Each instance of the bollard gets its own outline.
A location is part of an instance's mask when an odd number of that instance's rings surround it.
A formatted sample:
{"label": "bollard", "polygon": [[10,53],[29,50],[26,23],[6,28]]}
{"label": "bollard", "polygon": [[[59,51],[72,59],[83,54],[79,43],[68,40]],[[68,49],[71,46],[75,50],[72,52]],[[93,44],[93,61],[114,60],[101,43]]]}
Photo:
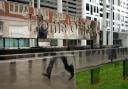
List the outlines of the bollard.
{"label": "bollard", "polygon": [[124,60],[123,63],[123,77],[124,81],[126,79],[128,79],[128,60]]}
{"label": "bollard", "polygon": [[91,69],[91,84],[95,84],[99,83],[100,77],[100,68],[94,68],[96,69]]}

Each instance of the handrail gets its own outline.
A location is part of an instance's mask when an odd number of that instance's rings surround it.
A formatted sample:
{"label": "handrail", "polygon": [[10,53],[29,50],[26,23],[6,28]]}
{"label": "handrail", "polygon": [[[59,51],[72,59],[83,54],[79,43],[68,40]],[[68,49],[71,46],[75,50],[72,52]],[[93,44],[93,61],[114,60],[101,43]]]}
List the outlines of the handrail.
{"label": "handrail", "polygon": [[5,55],[0,55],[0,59],[2,60],[2,58],[9,59],[27,58],[42,57],[42,58],[48,56],[54,55],[54,56],[58,55],[62,56],[63,55],[73,55],[74,57],[76,69],[81,69],[85,68],[83,69],[89,68],[100,65],[113,62],[118,61],[124,60],[128,58],[128,48],[106,48],[104,49],[94,49],[82,50],[66,51],[52,52],[36,53],[21,54]]}

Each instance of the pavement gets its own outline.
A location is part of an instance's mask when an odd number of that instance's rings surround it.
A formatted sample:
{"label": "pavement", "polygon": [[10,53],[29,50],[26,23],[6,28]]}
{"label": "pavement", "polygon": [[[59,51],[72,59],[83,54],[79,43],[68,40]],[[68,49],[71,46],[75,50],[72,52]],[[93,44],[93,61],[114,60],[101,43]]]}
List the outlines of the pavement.
{"label": "pavement", "polygon": [[41,74],[44,73],[45,73],[47,68],[47,66],[49,63],[48,61],[40,60],[34,60],[32,61],[25,61],[13,63],[6,62],[4,63],[0,63],[0,89],[75,89],[75,76],[72,80],[68,80],[68,79],[70,76],[71,75],[67,72],[65,70],[63,66],[62,62],[57,62],[53,67],[51,79],[49,79]]}

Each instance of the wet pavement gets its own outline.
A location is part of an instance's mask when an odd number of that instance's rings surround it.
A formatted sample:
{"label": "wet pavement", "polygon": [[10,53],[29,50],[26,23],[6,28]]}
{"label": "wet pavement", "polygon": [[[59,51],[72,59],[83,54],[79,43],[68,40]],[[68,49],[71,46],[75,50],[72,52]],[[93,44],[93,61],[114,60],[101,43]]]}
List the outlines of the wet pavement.
{"label": "wet pavement", "polygon": [[[69,74],[66,70],[65,72],[64,66],[62,62],[62,60],[58,59],[57,60],[54,65],[53,68],[52,72],[51,79],[49,79],[46,77],[42,75],[42,73],[46,73],[46,70],[49,64],[50,60],[50,58],[48,61],[43,59],[42,60],[38,60],[28,61],[12,63],[0,63],[0,89],[75,89],[75,76],[72,80],[68,80],[69,76],[70,78],[70,72]],[[70,59],[71,60],[67,62],[73,64],[73,60]]]}

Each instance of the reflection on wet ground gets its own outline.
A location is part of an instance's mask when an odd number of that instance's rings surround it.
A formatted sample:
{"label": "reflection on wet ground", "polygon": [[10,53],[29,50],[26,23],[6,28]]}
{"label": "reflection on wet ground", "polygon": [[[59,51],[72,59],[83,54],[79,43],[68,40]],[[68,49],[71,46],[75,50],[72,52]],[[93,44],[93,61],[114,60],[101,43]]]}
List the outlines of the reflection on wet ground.
{"label": "reflection on wet ground", "polygon": [[[70,74],[65,71],[63,67],[63,64],[60,62],[55,63],[54,68],[52,71],[52,75],[50,80],[46,77],[42,75],[46,70],[48,63],[46,60],[33,60],[35,61],[30,61],[14,63],[4,63],[0,64],[0,89],[75,89],[75,79],[69,80],[68,79],[70,75]],[[61,64],[62,66],[60,66]],[[59,68],[59,72],[58,70]]]}

